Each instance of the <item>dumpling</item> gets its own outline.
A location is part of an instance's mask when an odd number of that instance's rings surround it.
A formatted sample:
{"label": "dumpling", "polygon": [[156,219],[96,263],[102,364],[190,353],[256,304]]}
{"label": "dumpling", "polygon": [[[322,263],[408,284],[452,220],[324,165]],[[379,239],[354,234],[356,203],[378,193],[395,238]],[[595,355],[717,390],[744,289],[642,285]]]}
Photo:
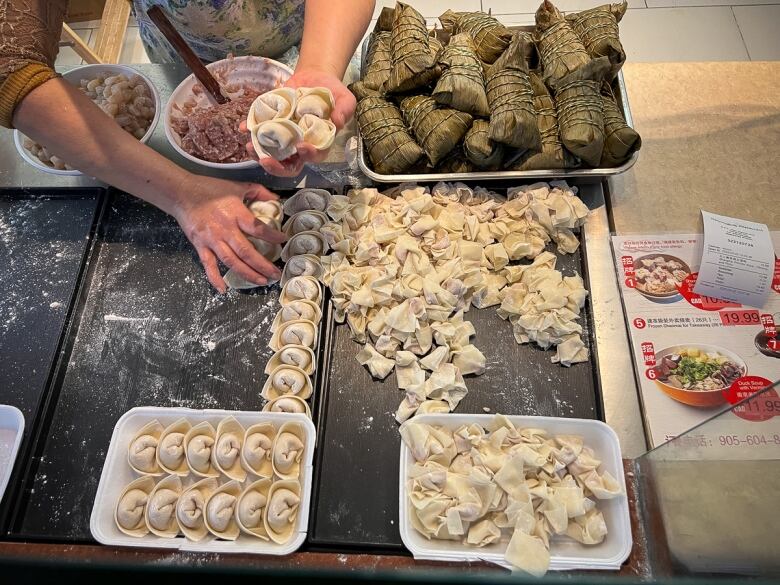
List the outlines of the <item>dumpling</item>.
{"label": "dumpling", "polygon": [[297,153],[297,144],[303,141],[305,132],[294,122],[287,119],[274,119],[260,123],[251,133],[254,148],[260,156],[268,156],[277,160],[284,160]]}
{"label": "dumpling", "polygon": [[309,276],[297,276],[292,278],[283,286],[279,299],[280,304],[285,305],[294,300],[299,299],[303,299],[310,300],[319,305],[322,299],[322,291],[321,286],[316,278]]}
{"label": "dumpling", "polygon": [[280,365],[271,373],[266,382],[262,391],[261,396],[267,400],[271,400],[280,396],[287,395],[294,395],[306,400],[312,395],[313,389],[311,379],[303,370],[297,367],[288,365]]}
{"label": "dumpling", "polygon": [[285,262],[294,256],[306,254],[321,256],[328,250],[328,246],[324,236],[319,231],[304,231],[293,235],[287,242],[282,250],[281,255],[283,261]]}
{"label": "dumpling", "polygon": [[145,518],[145,512],[148,501],[149,495],[155,486],[154,480],[148,476],[144,476],[133,481],[124,489],[118,500],[114,516],[118,529],[125,534],[135,537],[141,537],[149,533]]}
{"label": "dumpling", "polygon": [[264,121],[275,119],[291,119],[295,111],[297,103],[297,96],[296,91],[292,88],[282,87],[267,92],[257,97],[253,103],[250,109],[247,120],[247,126],[250,131]]}
{"label": "dumpling", "polygon": [[249,209],[257,219],[266,223],[277,222],[281,222],[283,215],[282,207],[280,202],[276,200],[259,200],[253,202],[249,205]]}
{"label": "dumpling", "polygon": [[317,341],[317,326],[310,321],[304,320],[294,320],[282,324],[274,333],[269,345],[274,351],[280,351],[284,346],[291,345],[302,345],[311,348],[316,347]]}
{"label": "dumpling", "polygon": [[209,532],[219,538],[226,540],[236,540],[240,532],[235,516],[235,510],[238,498],[241,493],[241,486],[239,482],[232,480],[214,491],[205,504],[205,524]]}
{"label": "dumpling", "polygon": [[186,459],[188,465],[192,472],[201,477],[219,477],[219,471],[212,465],[211,458],[213,448],[216,436],[216,432],[212,425],[207,421],[203,421],[190,429],[185,436],[184,440]]}
{"label": "dumpling", "polygon": [[335,124],[331,121],[326,119],[322,119],[312,114],[306,114],[299,120],[298,124],[303,132],[303,137],[304,141],[310,144],[320,151],[329,149],[334,143],[337,130]]}
{"label": "dumpling", "polygon": [[320,307],[311,301],[299,299],[282,306],[272,323],[270,330],[273,334],[282,324],[292,321],[304,319],[316,324],[320,322],[322,317],[322,313]]}
{"label": "dumpling", "polygon": [[285,222],[281,230],[287,235],[292,236],[303,231],[317,231],[329,221],[327,216],[324,212],[313,210],[306,210],[297,213]]}
{"label": "dumpling", "polygon": [[[247,238],[253,245],[258,252],[271,262],[274,262],[281,257],[282,250],[282,246],[278,244],[269,242],[261,239],[248,236]],[[245,289],[256,288],[260,285],[245,279],[231,268],[224,276],[224,281],[230,288],[240,290]],[[273,284],[278,281],[272,279],[268,279],[267,285]]]}
{"label": "dumpling", "polygon": [[309,188],[305,188],[298,191],[291,197],[284,201],[283,206],[284,211],[287,216],[292,216],[302,211],[309,210],[313,210],[326,212],[330,198],[330,193],[323,189]]}
{"label": "dumpling", "polygon": [[179,529],[175,514],[176,504],[182,491],[181,478],[175,475],[170,475],[159,482],[150,493],[145,512],[145,518],[147,526],[152,533],[163,538],[173,538],[178,534]]}
{"label": "dumpling", "polygon": [[218,480],[214,478],[206,478],[197,482],[182,492],[176,506],[176,518],[181,531],[187,539],[197,542],[203,539],[208,532],[204,522],[205,512],[205,503],[218,487]]}
{"label": "dumpling", "polygon": [[307,374],[312,375],[316,369],[316,358],[312,349],[302,345],[286,345],[274,354],[268,362],[265,369],[265,373],[269,374],[281,365],[288,365],[298,367]]}
{"label": "dumpling", "polygon": [[263,412],[279,412],[304,414],[311,419],[311,412],[308,403],[299,397],[292,395],[284,395],[267,402],[263,408]]}
{"label": "dumpling", "polygon": [[301,487],[299,481],[289,480],[275,482],[271,487],[268,494],[268,500],[264,516],[264,525],[269,536],[275,543],[282,544],[287,543],[295,532],[295,527],[301,500]]}
{"label": "dumpling", "polygon": [[301,462],[304,452],[306,437],[302,426],[297,423],[286,423],[281,426],[277,435],[274,441],[272,455],[272,462],[274,473],[279,477],[283,479],[297,479],[300,475]]}
{"label": "dumpling", "polygon": [[297,103],[295,109],[295,116],[301,119],[308,115],[323,119],[329,119],[335,106],[335,102],[334,97],[330,89],[323,87],[317,87],[313,88],[297,88]]}
{"label": "dumpling", "polygon": [[245,433],[241,454],[241,461],[245,470],[261,478],[268,478],[272,477],[273,472],[271,456],[274,440],[276,436],[276,429],[271,423],[259,423],[248,427]]}
{"label": "dumpling", "polygon": [[128,463],[136,472],[146,475],[159,476],[164,473],[156,461],[156,455],[159,439],[164,429],[160,421],[154,420],[141,428],[131,440],[128,449]]}
{"label": "dumpling", "polygon": [[297,276],[311,276],[318,280],[323,274],[323,268],[320,260],[318,256],[307,254],[292,256],[286,263],[282,272],[281,283],[283,287],[291,278]]}
{"label": "dumpling", "polygon": [[242,441],[246,430],[234,417],[230,416],[220,421],[216,433],[216,439],[212,455],[213,463],[217,469],[231,479],[238,481],[246,480],[246,473],[241,466],[240,456]]}
{"label": "dumpling", "polygon": [[273,481],[267,478],[258,480],[248,485],[239,498],[237,504],[236,518],[240,529],[247,534],[258,537],[264,540],[268,540],[268,534],[263,520],[265,509],[268,503],[268,495]]}
{"label": "dumpling", "polygon": [[191,425],[186,418],[181,418],[176,421],[164,429],[160,437],[157,452],[157,463],[164,472],[181,476],[185,476],[189,474],[189,469],[186,461],[184,443],[184,439],[187,432],[191,429]]}

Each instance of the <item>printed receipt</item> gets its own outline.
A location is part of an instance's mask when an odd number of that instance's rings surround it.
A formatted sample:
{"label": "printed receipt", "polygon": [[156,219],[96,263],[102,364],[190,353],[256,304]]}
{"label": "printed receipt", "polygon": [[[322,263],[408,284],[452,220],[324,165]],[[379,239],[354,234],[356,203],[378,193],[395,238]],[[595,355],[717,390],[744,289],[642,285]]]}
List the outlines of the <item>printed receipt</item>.
{"label": "printed receipt", "polygon": [[759,308],[765,304],[771,287],[774,268],[774,251],[768,227],[764,224],[714,214],[702,210],[704,229],[704,246],[698,276],[693,291],[699,294]]}

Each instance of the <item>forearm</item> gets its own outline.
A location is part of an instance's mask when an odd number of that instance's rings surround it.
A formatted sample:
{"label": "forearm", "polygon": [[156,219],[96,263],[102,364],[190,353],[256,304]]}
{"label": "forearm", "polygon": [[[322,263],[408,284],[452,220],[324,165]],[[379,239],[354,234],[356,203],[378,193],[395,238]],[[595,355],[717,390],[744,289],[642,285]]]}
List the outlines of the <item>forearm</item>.
{"label": "forearm", "polygon": [[174,215],[180,200],[181,187],[191,175],[126,132],[95,105],[80,91],[61,78],[50,80],[29,93],[16,108],[13,119],[15,127],[75,168],[147,201]]}
{"label": "forearm", "polygon": [[341,79],[357,46],[364,34],[371,19],[375,3],[374,0],[306,0],[305,19],[303,39],[297,69],[313,69],[330,73]]}

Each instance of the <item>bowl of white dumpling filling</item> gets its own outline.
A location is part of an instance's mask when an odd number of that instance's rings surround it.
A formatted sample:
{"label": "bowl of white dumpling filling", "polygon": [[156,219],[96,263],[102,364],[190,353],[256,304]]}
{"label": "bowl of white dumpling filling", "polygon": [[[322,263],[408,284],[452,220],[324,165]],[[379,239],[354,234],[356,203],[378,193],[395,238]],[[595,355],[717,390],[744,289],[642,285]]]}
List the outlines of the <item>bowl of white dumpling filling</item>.
{"label": "bowl of white dumpling filling", "polygon": [[[76,68],[63,74],[63,78],[78,88],[102,110],[125,130],[143,143],[149,140],[159,120],[161,105],[160,96],[150,79],[129,66],[109,64],[94,64]],[[82,174],[53,152],[15,130],[14,139],[17,150],[24,160],[38,169],[54,174],[78,176]]]}

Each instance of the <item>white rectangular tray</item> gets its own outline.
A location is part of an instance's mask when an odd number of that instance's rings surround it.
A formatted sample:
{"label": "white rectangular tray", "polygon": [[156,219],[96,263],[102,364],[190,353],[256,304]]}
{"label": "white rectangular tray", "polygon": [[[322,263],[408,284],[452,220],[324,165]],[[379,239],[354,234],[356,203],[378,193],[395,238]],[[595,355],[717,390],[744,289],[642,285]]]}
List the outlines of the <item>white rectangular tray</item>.
{"label": "white rectangular tray", "polygon": [[24,418],[20,410],[13,406],[5,405],[0,405],[0,502],[2,500],[10,478],[18,452],[22,438],[25,424]]}
{"label": "white rectangular tray", "polygon": [[[158,548],[199,552],[234,553],[250,553],[272,555],[287,555],[298,549],[306,539],[311,496],[313,455],[315,444],[315,429],[312,421],[303,414],[216,410],[199,410],[184,408],[137,407],[128,411],[117,421],[106,456],[90,520],[90,530],[96,541],[107,545]],[[199,542],[192,542],[181,536],[171,539],[161,538],[151,534],[139,538],[126,535],[117,528],[114,519],[114,513],[118,498],[124,488],[138,476],[130,467],[127,461],[127,450],[130,440],[144,425],[157,418],[164,427],[184,416],[194,425],[206,420],[216,427],[220,420],[228,416],[234,416],[244,427],[263,422],[273,423],[277,427],[286,422],[298,422],[304,428],[306,439],[301,478],[302,497],[297,520],[296,533],[290,541],[282,545],[241,534],[236,541],[219,540],[209,535]],[[196,478],[189,477],[184,479],[186,487],[192,484]],[[225,483],[228,479],[222,476],[219,483]]]}
{"label": "white rectangular tray", "polygon": [[[598,501],[598,507],[603,513],[609,533],[602,543],[592,546],[583,545],[564,535],[551,538],[550,570],[589,569],[618,569],[629,556],[633,544],[627,496],[617,498]],[[399,493],[399,527],[402,541],[416,559],[451,561],[485,561],[512,568],[504,559],[508,538],[482,548],[471,547],[455,541],[429,540],[412,527],[406,492],[406,481],[408,470],[414,463],[414,458],[402,440],[400,452]],[[601,469],[607,471],[616,478],[624,493],[626,489],[618,436],[610,427],[602,422],[593,420],[532,416],[506,416],[518,428],[538,428],[548,431],[551,435],[568,434],[582,436],[585,444],[593,449],[598,459],[603,460]],[[478,423],[485,427],[493,418],[494,414],[431,414],[417,416],[403,424],[420,423],[438,425],[453,430],[465,424]]]}

